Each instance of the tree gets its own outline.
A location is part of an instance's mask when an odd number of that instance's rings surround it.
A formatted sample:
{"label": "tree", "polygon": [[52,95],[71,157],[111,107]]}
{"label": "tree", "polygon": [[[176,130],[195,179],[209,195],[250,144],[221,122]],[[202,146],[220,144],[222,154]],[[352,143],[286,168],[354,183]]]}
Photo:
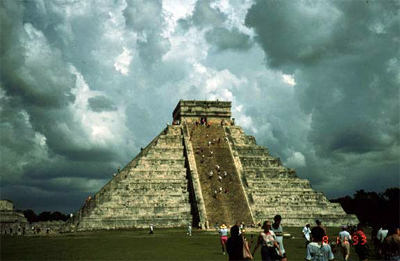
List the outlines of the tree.
{"label": "tree", "polygon": [[52,222],[54,220],[59,220],[66,221],[68,218],[68,216],[63,214],[63,213],[57,211],[50,214],[52,215],[50,217]]}
{"label": "tree", "polygon": [[387,188],[383,194],[383,196],[389,200],[390,201],[397,201],[397,203],[400,199],[400,188]]}
{"label": "tree", "polygon": [[361,190],[356,191],[353,199],[349,196],[331,200],[331,202],[339,202],[345,211],[350,214],[356,214],[361,223],[372,226],[377,226],[383,223],[392,224],[396,224],[400,219],[399,215],[400,211],[400,188],[388,188],[381,194],[374,192],[368,192]]}
{"label": "tree", "polygon": [[38,217],[38,220],[41,221],[47,221],[51,220],[51,213],[49,212],[45,212],[47,211],[40,213]]}
{"label": "tree", "polygon": [[29,223],[38,222],[38,217],[36,213],[32,210],[30,209],[26,209],[28,210],[24,210],[23,213]]}

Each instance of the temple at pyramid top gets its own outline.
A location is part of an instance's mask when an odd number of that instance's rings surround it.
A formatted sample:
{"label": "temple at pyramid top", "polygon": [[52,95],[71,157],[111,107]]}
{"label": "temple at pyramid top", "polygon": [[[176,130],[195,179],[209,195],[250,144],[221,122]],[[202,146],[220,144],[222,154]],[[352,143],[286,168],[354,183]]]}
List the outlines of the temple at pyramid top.
{"label": "temple at pyramid top", "polygon": [[192,122],[198,121],[200,119],[206,117],[208,122],[220,122],[223,120],[230,122],[231,118],[231,101],[206,101],[184,100],[180,100],[173,112],[173,118],[174,122]]}
{"label": "temple at pyramid top", "polygon": [[284,166],[279,158],[271,155],[266,147],[257,144],[255,137],[246,134],[240,126],[234,124],[231,112],[231,101],[198,101],[180,100],[173,112],[173,125],[168,125],[121,170],[116,173],[110,173],[111,179],[92,197],[88,197],[79,211],[75,213],[70,223],[78,230],[98,229],[139,228],[147,227],[151,224],[157,227],[181,227],[190,224],[195,227],[212,228],[217,223],[230,226],[238,222],[243,222],[248,225],[261,223],[266,220],[272,220],[275,215],[281,215],[285,226],[303,226],[308,223],[312,224],[317,219],[321,220],[325,226],[340,226],[344,224],[355,224],[359,221],[356,216],[347,214],[338,203],[332,203],[320,192],[314,190],[308,180],[299,178],[295,170]]}

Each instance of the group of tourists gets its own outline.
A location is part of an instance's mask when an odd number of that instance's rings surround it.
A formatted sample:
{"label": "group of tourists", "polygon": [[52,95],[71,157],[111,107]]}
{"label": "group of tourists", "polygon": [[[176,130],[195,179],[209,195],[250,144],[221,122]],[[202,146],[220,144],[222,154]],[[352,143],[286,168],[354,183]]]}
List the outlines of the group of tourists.
{"label": "group of tourists", "polygon": [[[227,137],[212,137],[208,134],[205,134],[206,141],[203,145],[199,145],[195,150],[195,154],[199,155],[200,159],[200,163],[203,164],[207,161],[207,158],[211,159],[212,164],[209,162],[207,165],[209,170],[204,171],[204,175],[206,175],[212,184],[211,189],[212,196],[217,199],[219,194],[226,194],[230,191],[229,187],[229,183],[234,180],[235,173],[226,169],[222,169],[217,160],[217,156],[213,149],[219,150],[215,148],[222,146],[219,144],[225,143],[228,141]],[[209,127],[210,125],[206,118],[201,118],[200,121],[196,121],[196,125],[204,125]],[[193,127],[190,133],[190,137],[194,134],[195,127]],[[212,182],[215,178],[219,183]],[[221,121],[221,126],[223,123]]]}
{"label": "group of tourists", "polygon": [[[250,241],[247,240],[243,224],[237,223],[230,228],[230,238],[228,238],[228,230],[225,224],[222,224],[219,231],[223,254],[228,253],[230,260],[251,260],[256,253],[257,249],[261,247],[261,260],[274,260],[287,261],[286,253],[283,242],[283,229],[281,224],[282,218],[280,215],[275,215],[273,224],[269,221],[265,221],[262,227],[263,231],[260,233],[255,243],[252,235]],[[324,261],[333,260],[336,247],[339,248],[344,261],[349,260],[351,248],[352,244],[360,261],[367,261],[370,255],[370,251],[368,243],[367,236],[361,223],[354,227],[348,225],[344,225],[338,234],[335,241],[329,241],[327,231],[320,220],[316,220],[316,226],[311,228],[309,223],[303,228],[302,232],[306,241],[305,259],[312,261]],[[379,254],[378,258],[385,260],[400,260],[400,230],[399,225],[388,230],[384,225],[375,235],[379,242],[377,249]],[[250,251],[254,242],[256,246]]]}
{"label": "group of tourists", "polygon": [[286,254],[283,242],[283,229],[281,223],[282,218],[279,214],[274,217],[274,222],[272,225],[269,220],[264,222],[262,228],[263,230],[258,237],[253,252],[251,249],[254,242],[252,234],[249,240],[246,238],[245,227],[243,223],[237,223],[231,227],[230,232],[231,237],[228,239],[228,230],[225,224],[222,224],[219,231],[223,254],[228,253],[229,257],[229,260],[252,260],[257,250],[261,245],[261,254],[262,260],[279,260],[286,261]]}

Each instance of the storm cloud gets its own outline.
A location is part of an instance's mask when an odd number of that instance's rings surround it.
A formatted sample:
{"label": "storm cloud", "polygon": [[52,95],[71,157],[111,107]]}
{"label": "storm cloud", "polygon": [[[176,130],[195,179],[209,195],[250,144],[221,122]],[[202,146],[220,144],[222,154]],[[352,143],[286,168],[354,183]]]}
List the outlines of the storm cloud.
{"label": "storm cloud", "polygon": [[353,194],[359,189],[381,191],[388,187],[400,186],[400,125],[400,48],[399,1],[346,1],[232,0],[210,1],[194,0],[146,1],[142,0],[90,1],[47,0],[27,1],[0,1],[1,36],[0,49],[0,148],[1,198],[13,200],[20,209],[32,208],[36,211],[56,211],[71,212],[77,210],[87,196],[95,193],[109,180],[118,167],[123,167],[171,121],[172,111],[180,99],[210,100],[215,99],[233,101],[232,115],[247,133],[255,136],[258,144],[268,147],[272,155],[280,157],[285,166],[296,168],[299,176],[310,180],[314,188],[331,198]]}

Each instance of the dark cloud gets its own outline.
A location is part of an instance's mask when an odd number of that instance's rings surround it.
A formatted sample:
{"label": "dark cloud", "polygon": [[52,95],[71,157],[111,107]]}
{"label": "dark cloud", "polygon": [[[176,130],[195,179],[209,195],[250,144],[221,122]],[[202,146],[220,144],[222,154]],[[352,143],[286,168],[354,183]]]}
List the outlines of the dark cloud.
{"label": "dark cloud", "polygon": [[397,1],[334,1],[318,2],[296,1],[258,1],[249,11],[246,18],[246,24],[254,28],[258,35],[258,41],[265,51],[268,63],[273,67],[294,73],[297,85],[296,90],[302,110],[312,114],[311,132],[309,138],[316,146],[318,155],[329,158],[332,153],[364,153],[375,150],[385,151],[390,145],[399,143],[398,128],[399,130],[398,111],[399,94],[398,89],[399,82],[398,73],[390,64],[398,61],[399,55],[397,38],[399,31],[398,14],[392,11],[399,8]]}
{"label": "dark cloud", "polygon": [[96,112],[108,111],[112,111],[117,110],[117,108],[113,102],[107,98],[103,96],[96,96],[98,97],[93,97],[88,99],[88,104],[91,109],[92,110]]}
{"label": "dark cloud", "polygon": [[251,46],[250,38],[249,35],[244,34],[240,32],[237,28],[230,30],[221,27],[217,27],[209,31],[205,34],[205,38],[206,38],[208,42],[216,46],[220,50],[234,49],[235,50],[248,50]]}

